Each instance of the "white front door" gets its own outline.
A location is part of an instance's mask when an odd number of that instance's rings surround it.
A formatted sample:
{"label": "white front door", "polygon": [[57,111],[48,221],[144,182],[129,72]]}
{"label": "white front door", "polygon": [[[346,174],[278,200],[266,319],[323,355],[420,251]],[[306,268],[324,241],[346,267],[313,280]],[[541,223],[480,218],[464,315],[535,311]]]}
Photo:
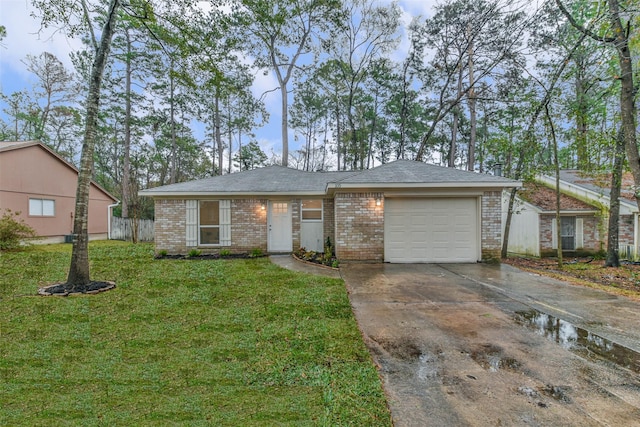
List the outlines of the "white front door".
{"label": "white front door", "polygon": [[270,201],[268,213],[268,252],[292,252],[292,218],[291,203],[287,201]]}

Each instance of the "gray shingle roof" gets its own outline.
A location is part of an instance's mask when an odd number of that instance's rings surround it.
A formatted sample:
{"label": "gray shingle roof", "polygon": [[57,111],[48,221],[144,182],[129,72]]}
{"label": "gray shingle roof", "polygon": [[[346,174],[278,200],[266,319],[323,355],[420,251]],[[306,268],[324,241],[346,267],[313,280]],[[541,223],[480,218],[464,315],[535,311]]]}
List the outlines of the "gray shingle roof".
{"label": "gray shingle roof", "polygon": [[149,195],[162,192],[179,193],[203,192],[245,194],[274,193],[324,193],[328,182],[336,181],[355,173],[353,172],[309,172],[278,166],[270,166],[264,168],[202,179],[158,187],[146,190],[142,193]]}
{"label": "gray shingle roof", "polygon": [[512,180],[502,177],[445,167],[433,165],[421,162],[408,160],[397,160],[359,173],[351,176],[340,181],[342,183],[396,183],[400,184],[407,183],[474,183],[482,182],[487,183],[497,183],[514,184]]}
{"label": "gray shingle roof", "polygon": [[511,187],[520,183],[506,178],[432,165],[417,161],[399,160],[372,169],[361,171],[319,172],[307,172],[279,166],[274,166],[187,182],[163,186],[141,191],[140,194],[147,196],[189,194],[236,194],[240,195],[263,194],[326,194],[328,186],[363,187],[374,187],[382,185],[402,186],[423,184],[428,187],[443,186],[476,186],[484,184],[491,186]]}

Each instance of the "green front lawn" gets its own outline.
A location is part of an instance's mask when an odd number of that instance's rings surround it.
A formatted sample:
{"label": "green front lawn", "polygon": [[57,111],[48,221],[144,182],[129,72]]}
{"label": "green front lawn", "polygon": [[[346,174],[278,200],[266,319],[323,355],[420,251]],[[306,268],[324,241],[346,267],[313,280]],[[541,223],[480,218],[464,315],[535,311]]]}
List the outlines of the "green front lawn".
{"label": "green front lawn", "polygon": [[98,295],[65,297],[35,297],[38,287],[65,279],[70,257],[70,245],[36,246],[22,253],[0,253],[0,425],[221,425],[225,426],[310,425],[392,425],[379,378],[363,343],[351,311],[343,282],[284,270],[270,263],[267,258],[240,260],[154,260],[152,245],[115,242],[94,242],[90,247],[93,280],[115,280],[118,288]]}

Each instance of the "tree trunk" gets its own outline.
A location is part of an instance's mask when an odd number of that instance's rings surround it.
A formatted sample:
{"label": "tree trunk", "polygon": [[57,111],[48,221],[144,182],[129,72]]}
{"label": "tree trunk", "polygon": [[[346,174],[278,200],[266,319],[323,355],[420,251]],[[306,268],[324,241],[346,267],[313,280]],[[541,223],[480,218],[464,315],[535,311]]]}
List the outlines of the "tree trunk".
{"label": "tree trunk", "polygon": [[[232,153],[233,149],[232,142],[233,136],[232,131],[233,133],[232,125],[231,120],[232,122],[231,103],[229,96],[227,99],[228,112],[227,110],[228,117],[227,115],[227,121],[228,135],[227,133],[229,149],[228,168],[228,173],[231,174],[232,172]],[[241,162],[240,164],[240,170],[242,170]]]}
{"label": "tree trunk", "polygon": [[[453,117],[452,132],[450,145],[449,158],[448,166],[451,168],[455,167],[456,148],[457,142],[458,126],[460,110],[459,105],[453,110]],[[461,64],[459,67],[458,81],[457,86],[458,95],[457,99],[460,99],[462,91],[462,74],[463,72]]]}
{"label": "tree trunk", "polygon": [[614,163],[614,167],[612,173],[612,177],[610,193],[610,201],[608,227],[607,252],[605,267],[619,267],[619,226],[620,198],[621,184],[623,171],[625,144],[622,129],[618,132],[616,139]]}
{"label": "tree trunk", "polygon": [[341,152],[342,148],[341,139],[341,130],[340,111],[338,106],[336,105],[336,128],[337,160],[337,170],[340,171],[341,169],[341,161],[342,157]]}
{"label": "tree trunk", "polygon": [[561,208],[560,204],[561,200],[560,181],[560,170],[558,152],[558,147],[555,130],[549,110],[548,103],[545,106],[545,113],[549,126],[553,147],[554,162],[555,182],[556,210],[555,216],[556,226],[557,256],[559,269],[563,269],[563,249],[561,235],[562,237],[561,220],[560,212]]}
{"label": "tree trunk", "polygon": [[74,222],[74,234],[76,238],[73,243],[70,268],[65,288],[73,292],[84,292],[90,283],[88,248],[88,218],[89,196],[94,160],[93,158],[97,132],[100,98],[100,93],[105,65],[108,58],[112,37],[114,32],[121,0],[112,0],[109,7],[102,33],[101,41],[96,51],[90,74],[89,87],[86,103],[86,121],[83,145],[78,176]]}
{"label": "tree trunk", "polygon": [[281,82],[281,87],[280,85],[282,102],[281,107],[282,123],[281,121],[282,141],[282,166],[287,167],[289,154],[288,149],[289,144],[288,143],[288,98],[287,87],[285,83]]}
{"label": "tree trunk", "polygon": [[515,198],[518,190],[517,188],[513,188],[510,193],[507,214],[505,222],[505,227],[503,233],[503,239],[501,253],[501,258],[505,259],[508,255],[508,244],[509,240],[510,228],[511,223],[513,214],[513,207],[515,203]]}
{"label": "tree trunk", "polygon": [[128,28],[125,32],[127,47],[125,78],[125,129],[123,153],[122,197],[121,212],[121,218],[128,218],[129,214],[128,210],[130,202],[130,156],[131,134],[131,108],[131,76],[132,72],[131,65],[131,42]]}
{"label": "tree trunk", "polygon": [[[475,163],[475,149],[476,143],[477,123],[476,106],[474,74],[473,73],[473,40],[470,33],[469,37],[472,39],[469,44],[468,55],[469,88],[467,95],[470,118],[470,132],[468,148],[468,171],[474,171]],[[471,33],[470,27],[468,32]]]}
{"label": "tree trunk", "polygon": [[590,169],[589,159],[587,147],[587,136],[588,124],[585,83],[582,74],[581,65],[578,65],[579,71],[576,75],[575,87],[577,108],[576,109],[576,141],[577,163],[577,168],[580,170],[586,171]]}
{"label": "tree trunk", "polygon": [[219,101],[220,99],[219,88],[216,88],[216,92],[214,106],[215,110],[214,115],[215,125],[214,123],[215,131],[215,138],[217,146],[218,154],[218,175],[223,175],[223,165],[224,167],[223,158],[224,153],[223,151],[223,147],[221,135],[221,123]]}
{"label": "tree trunk", "polygon": [[176,137],[175,112],[175,105],[174,94],[175,88],[173,68],[173,59],[171,59],[170,62],[171,63],[169,73],[170,71],[170,109],[171,131],[171,160],[172,164],[171,168],[170,183],[172,184],[176,183],[177,175],[177,146]]}

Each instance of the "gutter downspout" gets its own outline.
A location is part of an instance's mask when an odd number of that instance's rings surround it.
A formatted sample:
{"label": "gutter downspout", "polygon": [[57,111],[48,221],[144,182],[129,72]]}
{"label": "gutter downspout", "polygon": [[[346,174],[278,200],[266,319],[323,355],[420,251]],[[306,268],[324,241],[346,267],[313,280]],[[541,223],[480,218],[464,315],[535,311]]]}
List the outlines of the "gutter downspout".
{"label": "gutter downspout", "polygon": [[116,202],[118,203],[112,204],[107,206],[108,222],[108,240],[111,240],[111,222],[112,212],[112,208],[118,206],[120,203],[120,201]]}

